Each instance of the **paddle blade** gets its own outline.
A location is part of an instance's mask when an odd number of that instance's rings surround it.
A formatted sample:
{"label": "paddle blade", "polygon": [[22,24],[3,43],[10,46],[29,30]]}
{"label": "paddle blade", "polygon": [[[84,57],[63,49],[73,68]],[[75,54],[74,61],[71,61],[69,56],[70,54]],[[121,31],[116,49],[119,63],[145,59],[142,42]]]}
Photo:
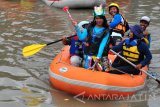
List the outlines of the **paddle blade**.
{"label": "paddle blade", "polygon": [[47,45],[45,44],[35,44],[28,46],[24,47],[22,53],[24,57],[32,56],[33,55],[38,52]]}
{"label": "paddle blade", "polygon": [[64,6],[63,9],[64,12],[67,12],[69,8],[68,6]]}

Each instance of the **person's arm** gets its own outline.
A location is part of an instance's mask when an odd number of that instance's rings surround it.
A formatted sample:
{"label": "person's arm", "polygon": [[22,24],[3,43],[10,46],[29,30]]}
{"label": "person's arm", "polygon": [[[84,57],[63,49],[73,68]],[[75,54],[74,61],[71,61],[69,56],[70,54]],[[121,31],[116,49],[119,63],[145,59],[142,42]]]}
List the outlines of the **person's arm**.
{"label": "person's arm", "polygon": [[71,45],[71,40],[74,38],[71,38],[67,39],[67,45]]}
{"label": "person's arm", "polygon": [[97,57],[98,58],[100,59],[102,56],[105,46],[108,45],[108,41],[109,39],[110,33],[108,32],[103,39],[100,44],[98,52]]}
{"label": "person's arm", "polygon": [[63,39],[62,42],[64,45],[71,45],[71,38],[67,38],[67,36],[66,36],[61,39]]}
{"label": "person's arm", "polygon": [[139,63],[143,66],[142,67],[148,64],[149,64],[150,60],[152,59],[152,55],[150,51],[145,43],[141,43],[138,48],[138,49],[140,53],[141,54],[145,56],[144,60],[143,60]]}
{"label": "person's arm", "polygon": [[121,24],[121,20],[122,18],[120,14],[116,14],[113,19],[113,20],[109,25],[110,28],[112,29],[116,27],[120,22]]}
{"label": "person's arm", "polygon": [[112,50],[116,51],[114,52],[118,52],[122,51],[123,47],[123,45],[124,41],[123,41],[117,45],[112,47]]}
{"label": "person's arm", "polygon": [[80,40],[84,40],[87,36],[88,34],[87,29],[84,28],[83,32],[81,32],[79,27],[77,26],[75,26],[75,28],[77,35],[79,39]]}

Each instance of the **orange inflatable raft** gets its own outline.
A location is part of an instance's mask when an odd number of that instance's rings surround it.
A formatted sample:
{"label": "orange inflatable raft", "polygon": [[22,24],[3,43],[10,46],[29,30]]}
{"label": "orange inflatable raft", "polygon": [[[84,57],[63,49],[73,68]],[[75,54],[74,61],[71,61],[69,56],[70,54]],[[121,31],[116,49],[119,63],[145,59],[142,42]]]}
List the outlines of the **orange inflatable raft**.
{"label": "orange inflatable raft", "polygon": [[[140,75],[136,75],[122,74],[122,75],[106,73],[107,72],[94,71],[78,67],[73,67],[75,66],[70,65],[69,60],[69,47],[67,46],[62,49],[62,50],[54,59],[49,68],[49,78],[51,83],[54,88],[70,93],[76,95],[78,95],[82,93],[85,97],[95,95],[104,97],[105,96],[113,96],[117,97],[121,96],[128,96],[132,95],[137,91],[143,88],[145,84],[146,76],[146,74],[142,73]],[[116,55],[111,55],[108,57],[112,60],[114,60],[115,56]],[[143,69],[147,70],[147,67],[143,68]]]}

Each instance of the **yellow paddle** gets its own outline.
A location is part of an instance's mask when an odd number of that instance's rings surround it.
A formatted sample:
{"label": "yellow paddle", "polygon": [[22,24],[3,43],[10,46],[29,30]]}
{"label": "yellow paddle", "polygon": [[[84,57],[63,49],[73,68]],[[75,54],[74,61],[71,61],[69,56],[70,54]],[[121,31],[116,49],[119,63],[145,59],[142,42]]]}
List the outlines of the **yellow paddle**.
{"label": "yellow paddle", "polygon": [[[26,57],[31,56],[35,54],[41,50],[43,48],[47,46],[58,42],[63,40],[64,39],[60,39],[58,40],[57,40],[53,42],[46,44],[34,44],[24,47],[22,51],[23,56]],[[71,38],[77,35],[73,35],[69,37],[66,38]]]}

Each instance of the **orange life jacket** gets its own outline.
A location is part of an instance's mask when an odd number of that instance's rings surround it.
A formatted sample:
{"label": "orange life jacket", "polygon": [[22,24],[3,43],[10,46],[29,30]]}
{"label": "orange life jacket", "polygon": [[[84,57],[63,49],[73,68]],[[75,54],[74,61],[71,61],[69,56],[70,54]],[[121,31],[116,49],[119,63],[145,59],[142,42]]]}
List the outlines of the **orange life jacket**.
{"label": "orange life jacket", "polygon": [[122,22],[117,25],[113,30],[113,32],[121,33],[124,37],[124,34],[127,30],[127,25],[128,23],[126,19],[121,15],[124,21],[124,23],[122,23]]}

